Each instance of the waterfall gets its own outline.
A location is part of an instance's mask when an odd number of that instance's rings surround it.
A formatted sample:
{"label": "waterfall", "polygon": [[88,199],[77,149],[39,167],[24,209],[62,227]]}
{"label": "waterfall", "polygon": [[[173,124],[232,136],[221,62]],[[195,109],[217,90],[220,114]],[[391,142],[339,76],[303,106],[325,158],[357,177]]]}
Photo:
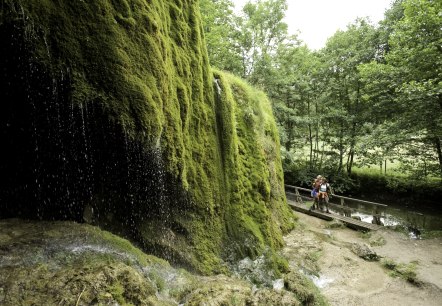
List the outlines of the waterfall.
{"label": "waterfall", "polygon": [[[18,23],[2,24],[0,35],[3,43],[0,47],[3,56],[0,60],[2,69],[0,77],[0,99],[6,108],[0,118],[0,140],[5,146],[6,157],[0,164],[2,180],[8,182],[0,188],[0,201],[5,204],[0,217],[21,217],[56,220],[63,219],[82,221],[107,225],[118,222],[135,235],[137,223],[153,218],[158,218],[169,224],[171,201],[178,202],[168,195],[168,186],[173,184],[166,176],[159,136],[151,145],[125,129],[122,124],[108,112],[103,101],[86,97],[80,102],[73,99],[74,79],[69,66],[58,66],[52,56],[52,47],[44,32],[28,18],[20,4],[15,4],[15,8],[21,17]],[[44,65],[31,55],[36,45],[44,46]]]}
{"label": "waterfall", "polygon": [[214,82],[218,96],[219,97],[220,97],[222,93],[222,89],[220,83],[220,79],[216,78],[214,78]]}

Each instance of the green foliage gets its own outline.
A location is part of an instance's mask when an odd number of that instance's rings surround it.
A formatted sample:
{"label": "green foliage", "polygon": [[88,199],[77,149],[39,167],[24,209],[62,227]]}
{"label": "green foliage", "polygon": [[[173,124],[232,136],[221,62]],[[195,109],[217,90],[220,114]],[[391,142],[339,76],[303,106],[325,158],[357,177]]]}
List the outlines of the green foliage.
{"label": "green foliage", "polygon": [[208,43],[208,51],[211,63],[219,69],[225,70],[247,79],[252,84],[267,87],[269,81],[277,71],[272,63],[277,49],[282,42],[288,38],[287,31],[287,25],[282,21],[287,7],[286,0],[262,0],[246,3],[239,15],[233,12],[233,3],[229,0],[216,1],[212,0],[201,0],[200,5],[203,15],[204,30]]}
{"label": "green foliage", "polygon": [[386,244],[386,241],[384,237],[381,236],[377,236],[379,237],[376,237],[372,239],[370,239],[369,243],[371,247],[376,246],[382,246]]}
{"label": "green foliage", "polygon": [[233,73],[237,75],[242,75],[243,69],[242,64],[242,60],[238,44],[236,43],[238,35],[241,35],[236,27],[236,18],[233,12],[233,2],[229,0],[214,1],[212,0],[201,0],[199,3],[201,11],[203,26],[210,64],[214,67]]}
{"label": "green foliage", "polygon": [[[340,194],[355,190],[359,187],[359,182],[351,177],[345,173],[336,174],[336,168],[332,167],[316,168],[310,168],[309,162],[298,162],[300,161],[291,163],[288,167],[286,163],[284,166],[284,174],[285,182],[290,185],[300,186],[307,188],[311,188],[313,180],[317,175],[321,175],[325,177],[331,185],[334,193]],[[330,162],[329,165],[335,165],[334,163]]]}
{"label": "green foliage", "polygon": [[[384,175],[377,172],[371,172],[361,171],[357,170],[352,175],[352,179],[357,182],[352,191],[357,194],[364,194],[373,198],[375,195],[384,196],[389,195],[392,197],[400,198],[404,200],[411,199],[415,202],[417,201],[430,200],[437,202],[442,192],[442,187],[438,179],[433,180],[425,179],[411,179],[406,176],[396,175]],[[364,192],[369,185],[369,193]]]}
{"label": "green foliage", "polygon": [[[400,161],[403,171],[420,178],[442,174],[441,124],[440,49],[440,2],[428,0],[398,0],[393,2],[378,28],[364,19],[357,19],[343,31],[337,31],[328,41],[326,47],[318,52],[311,52],[294,37],[289,37],[280,17],[284,15],[285,1],[260,1],[248,3],[243,9],[243,15],[235,19],[236,29],[240,29],[236,42],[243,50],[240,55],[244,64],[244,75],[254,84],[261,86],[271,98],[284,151],[284,158],[304,166],[304,160],[308,161],[307,167],[309,172],[326,172],[343,178],[343,172],[351,176],[354,166],[378,166],[388,160]],[[290,163],[285,163],[284,170],[289,173]],[[264,42],[270,41],[268,50]],[[343,186],[349,182],[344,178]],[[298,181],[306,181],[302,176]]]}
{"label": "green foliage", "polygon": [[309,260],[314,263],[318,261],[323,254],[322,251],[314,251],[307,254],[307,260]]}
{"label": "green foliage", "polygon": [[242,10],[243,15],[239,19],[238,26],[240,30],[239,42],[243,56],[244,77],[249,80],[253,84],[266,87],[269,73],[273,73],[272,64],[273,54],[281,43],[287,38],[287,24],[283,20],[287,6],[286,0],[259,0],[255,2],[247,2]]}
{"label": "green foliage", "polygon": [[324,62],[323,78],[326,78],[323,89],[323,112],[327,113],[322,120],[326,128],[321,132],[325,136],[323,140],[331,150],[338,153],[335,158],[338,162],[336,170],[337,174],[343,172],[345,163],[347,173],[351,174],[357,146],[361,138],[365,133],[364,124],[368,119],[367,113],[369,106],[363,102],[361,95],[362,85],[357,68],[360,64],[369,62],[376,57],[377,34],[373,25],[363,19],[358,19],[352,24],[348,25],[346,31],[337,31],[328,41],[321,58]]}
{"label": "green foliage", "polygon": [[344,223],[338,220],[332,220],[332,221],[327,223],[326,226],[326,228],[333,229],[341,229],[346,227]]}
{"label": "green foliage", "polygon": [[[389,123],[383,133],[394,137],[383,137],[385,142],[377,142],[374,138],[375,146],[384,147],[384,143],[389,143],[384,154],[384,158],[395,157],[409,165],[409,169],[423,170],[425,177],[431,173],[442,175],[441,130],[442,123],[440,114],[442,110],[441,97],[441,74],[440,69],[442,62],[440,43],[442,36],[440,31],[441,17],[439,13],[442,7],[439,1],[414,0],[396,1],[384,23],[388,45],[383,62],[360,66],[361,74],[365,81],[366,100],[376,105],[379,111],[384,113]],[[418,157],[419,164],[409,162],[406,156]]]}

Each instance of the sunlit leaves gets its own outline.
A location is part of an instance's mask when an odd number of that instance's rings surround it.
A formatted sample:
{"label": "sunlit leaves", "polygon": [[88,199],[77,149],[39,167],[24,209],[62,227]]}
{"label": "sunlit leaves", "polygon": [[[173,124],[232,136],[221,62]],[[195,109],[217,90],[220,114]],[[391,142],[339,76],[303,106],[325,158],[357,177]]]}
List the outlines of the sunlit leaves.
{"label": "sunlit leaves", "polygon": [[387,15],[387,20],[383,23],[388,25],[388,43],[389,49],[385,56],[385,62],[372,63],[358,67],[364,83],[364,99],[378,109],[376,116],[380,123],[386,124],[383,120],[393,124],[386,133],[397,135],[397,131],[404,136],[399,148],[401,148],[398,158],[410,165],[410,157],[419,160],[425,159],[428,163],[434,162],[439,155],[438,163],[442,174],[442,158],[440,144],[442,136],[442,84],[442,2],[429,0],[406,0],[397,2],[394,7],[396,14]]}

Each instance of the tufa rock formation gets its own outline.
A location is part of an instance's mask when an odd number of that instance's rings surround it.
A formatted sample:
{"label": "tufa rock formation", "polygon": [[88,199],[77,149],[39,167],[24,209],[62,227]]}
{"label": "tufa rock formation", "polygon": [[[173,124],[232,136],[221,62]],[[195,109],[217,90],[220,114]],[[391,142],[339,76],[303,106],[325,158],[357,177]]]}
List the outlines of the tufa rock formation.
{"label": "tufa rock formation", "polygon": [[263,93],[255,90],[236,77],[210,69],[202,30],[197,0],[107,0],[85,1],[57,0],[0,0],[0,99],[2,106],[0,117],[0,140],[2,147],[0,201],[0,219],[13,217],[52,220],[71,220],[95,224],[138,242],[145,251],[202,273],[222,272],[226,270],[225,262],[245,257],[255,257],[269,247],[272,252],[282,245],[282,233],[292,227],[291,213],[285,201],[277,131],[269,102]]}

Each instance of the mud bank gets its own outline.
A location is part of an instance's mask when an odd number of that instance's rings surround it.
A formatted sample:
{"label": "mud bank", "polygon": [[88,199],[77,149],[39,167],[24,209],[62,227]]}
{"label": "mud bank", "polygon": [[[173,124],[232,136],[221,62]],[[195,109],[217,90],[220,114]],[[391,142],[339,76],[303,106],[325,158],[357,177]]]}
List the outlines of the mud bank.
{"label": "mud bank", "polygon": [[[300,226],[285,237],[286,246],[284,250],[284,255],[289,261],[292,269],[298,267],[314,281],[331,305],[442,305],[442,238],[437,238],[426,240],[414,240],[402,233],[385,230],[365,234],[344,227],[334,226],[329,222],[298,213]],[[379,261],[367,261],[361,258],[353,252],[352,248],[355,244],[367,246],[379,256]],[[397,270],[392,269],[391,265],[395,266]]]}

